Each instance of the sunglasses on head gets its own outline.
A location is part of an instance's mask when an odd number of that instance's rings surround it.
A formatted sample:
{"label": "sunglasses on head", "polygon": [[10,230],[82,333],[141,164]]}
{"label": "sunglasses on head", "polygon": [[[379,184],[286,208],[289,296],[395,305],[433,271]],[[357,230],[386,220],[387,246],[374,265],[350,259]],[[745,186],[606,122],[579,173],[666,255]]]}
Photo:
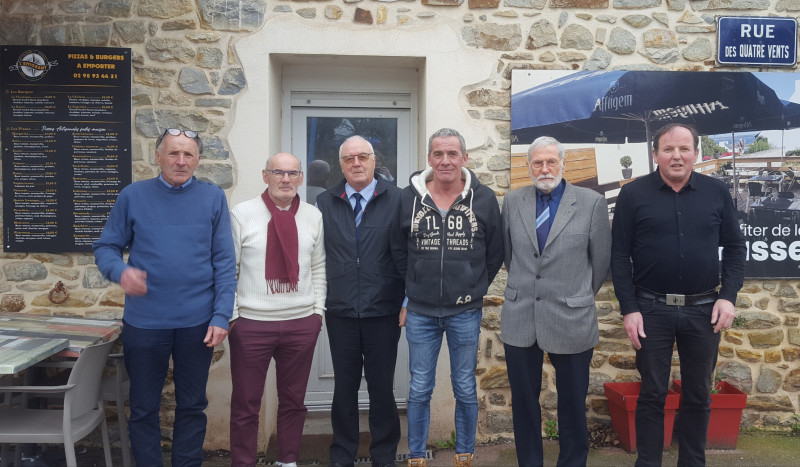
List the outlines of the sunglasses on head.
{"label": "sunglasses on head", "polygon": [[157,140],[156,143],[156,149],[160,146],[164,138],[168,134],[174,136],[178,136],[182,133],[186,135],[186,137],[193,139],[197,142],[200,154],[202,151],[202,142],[197,131],[191,130],[187,130],[175,128],[167,128]]}

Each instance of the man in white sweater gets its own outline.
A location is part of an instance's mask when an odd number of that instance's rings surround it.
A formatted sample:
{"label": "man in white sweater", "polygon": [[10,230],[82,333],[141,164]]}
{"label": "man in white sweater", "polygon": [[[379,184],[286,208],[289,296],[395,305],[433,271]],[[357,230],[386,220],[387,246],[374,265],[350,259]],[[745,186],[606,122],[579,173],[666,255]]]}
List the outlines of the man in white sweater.
{"label": "man in white sweater", "polygon": [[296,467],[303,427],[307,410],[303,403],[316,341],[321,328],[326,296],[325,254],[321,214],[315,207],[299,200],[297,189],[302,184],[303,176],[299,160],[290,153],[279,153],[269,158],[262,176],[268,187],[262,195],[237,205],[230,211],[238,273],[237,299],[229,336],[231,355],[232,390],[230,429],[232,466],[252,466],[256,463],[259,416],[267,372],[271,358],[275,359],[279,405],[277,422],[278,466]]}

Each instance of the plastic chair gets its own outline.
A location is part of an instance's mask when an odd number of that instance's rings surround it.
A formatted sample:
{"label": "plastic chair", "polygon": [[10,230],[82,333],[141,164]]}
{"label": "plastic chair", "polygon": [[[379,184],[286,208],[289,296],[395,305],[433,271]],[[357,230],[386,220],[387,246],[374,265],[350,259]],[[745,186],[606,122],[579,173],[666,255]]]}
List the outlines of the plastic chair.
{"label": "plastic chair", "polygon": [[755,199],[760,198],[764,195],[762,184],[758,182],[748,182],[747,184],[749,196],[751,199],[751,201],[755,201]]}
{"label": "plastic chair", "polygon": [[47,443],[64,444],[66,462],[68,467],[77,467],[74,443],[88,435],[100,424],[106,464],[108,467],[112,464],[107,425],[104,410],[100,384],[105,363],[114,341],[84,348],[74,366],[66,384],[57,386],[12,386],[0,387],[0,392],[47,394],[64,394],[63,408],[55,410],[43,409],[11,408],[3,411],[0,420],[0,441],[3,445],[1,466],[8,466],[8,444],[37,443]]}
{"label": "plastic chair", "polygon": [[130,442],[127,427],[127,419],[125,409],[125,401],[129,398],[130,382],[126,370],[122,353],[109,354],[108,362],[115,368],[114,373],[103,377],[101,385],[103,401],[115,402],[117,411],[122,457],[124,467],[131,467],[131,463]]}

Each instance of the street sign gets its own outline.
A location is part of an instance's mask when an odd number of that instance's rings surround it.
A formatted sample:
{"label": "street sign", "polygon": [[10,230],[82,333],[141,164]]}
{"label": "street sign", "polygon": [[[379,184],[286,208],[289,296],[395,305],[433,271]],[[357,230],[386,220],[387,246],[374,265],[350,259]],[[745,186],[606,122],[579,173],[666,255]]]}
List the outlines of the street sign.
{"label": "street sign", "polygon": [[717,61],[723,65],[753,65],[776,66],[795,66],[797,58],[797,20],[793,18],[767,17],[736,17],[718,17],[718,40]]}

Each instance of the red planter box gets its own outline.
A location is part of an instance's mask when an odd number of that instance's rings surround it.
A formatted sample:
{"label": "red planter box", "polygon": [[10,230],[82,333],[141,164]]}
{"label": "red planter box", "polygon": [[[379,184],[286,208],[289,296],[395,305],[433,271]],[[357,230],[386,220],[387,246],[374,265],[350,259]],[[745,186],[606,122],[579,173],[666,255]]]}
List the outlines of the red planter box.
{"label": "red planter box", "polygon": [[[743,410],[746,406],[747,394],[724,380],[717,384],[718,393],[711,393],[711,410],[707,435],[707,447],[711,449],[736,449],[742,414]],[[673,383],[673,388],[677,393],[682,393],[681,381],[676,379]]]}
{"label": "red planter box", "polygon": [[[617,434],[624,449],[629,452],[636,452],[635,411],[641,384],[640,382],[631,382],[629,383],[604,383],[604,389],[605,395],[609,402],[609,408],[612,421],[612,427]],[[669,389],[665,403],[664,432],[664,449],[671,445],[674,420],[679,403],[680,395]]]}

